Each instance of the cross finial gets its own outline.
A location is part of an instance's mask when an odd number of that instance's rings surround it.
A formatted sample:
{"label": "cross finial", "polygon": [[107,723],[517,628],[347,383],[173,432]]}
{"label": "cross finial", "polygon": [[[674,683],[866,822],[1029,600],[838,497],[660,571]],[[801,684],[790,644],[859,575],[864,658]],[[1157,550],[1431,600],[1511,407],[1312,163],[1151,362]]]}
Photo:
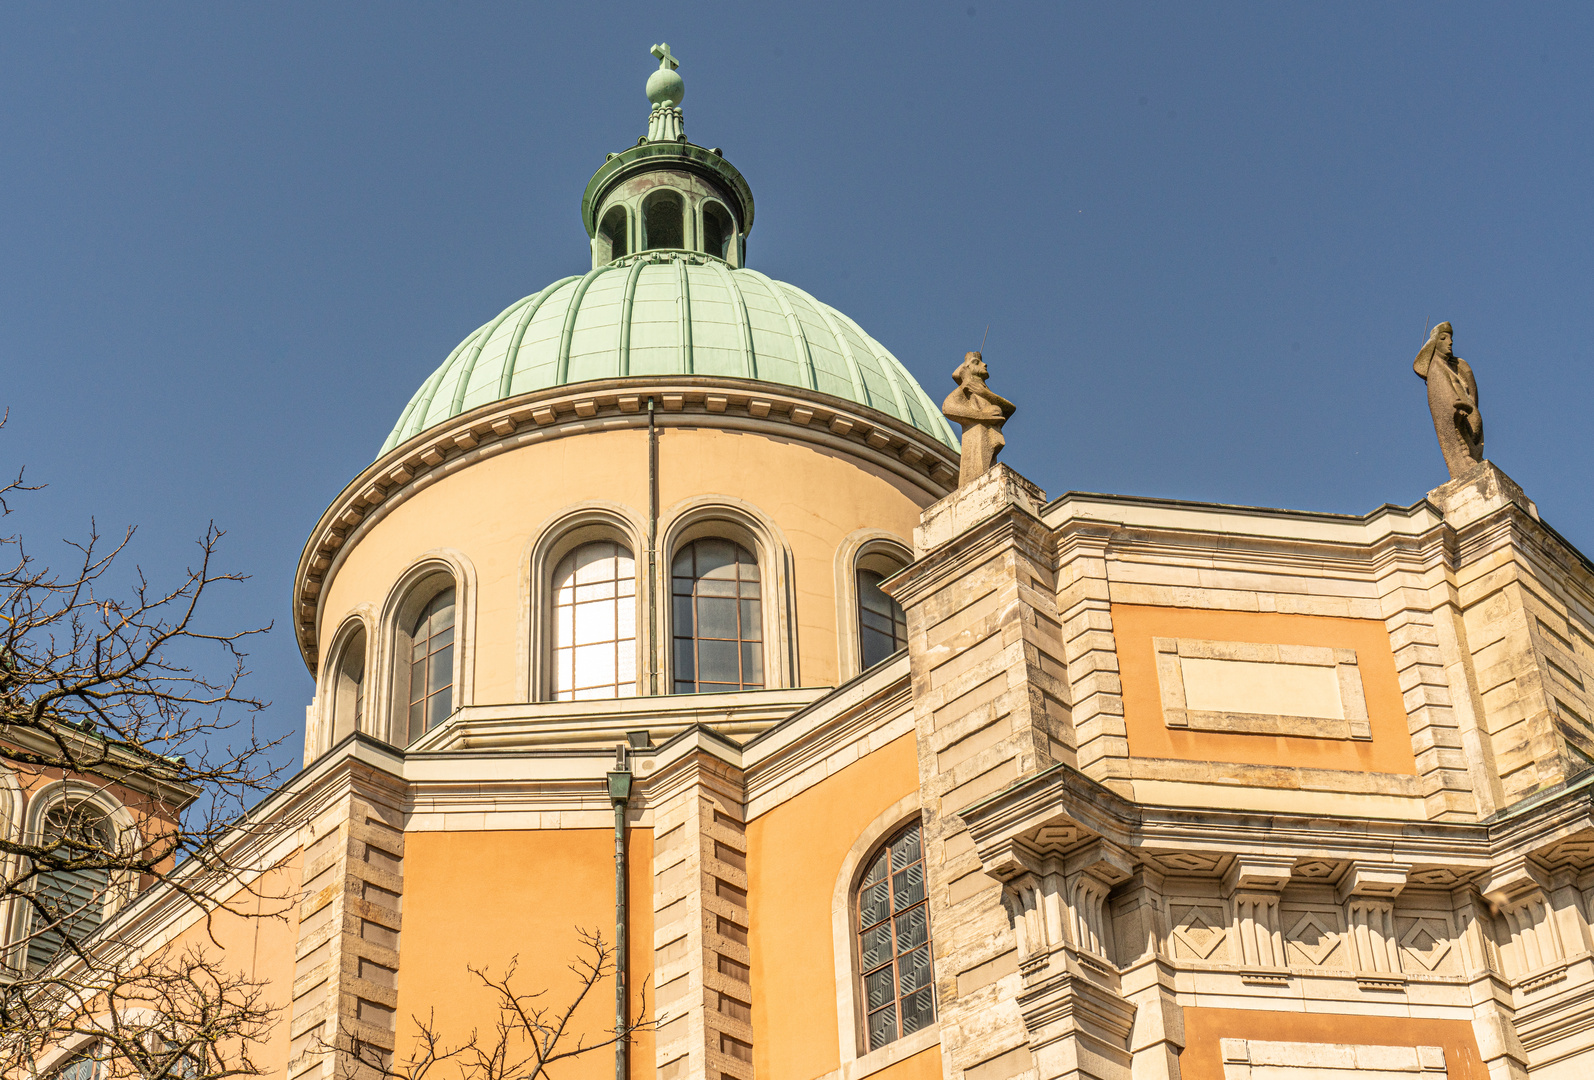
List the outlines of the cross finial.
{"label": "cross finial", "polygon": [[653,45],[651,54],[660,60],[660,69],[673,71],[679,67],[678,60],[673,56],[667,43]]}

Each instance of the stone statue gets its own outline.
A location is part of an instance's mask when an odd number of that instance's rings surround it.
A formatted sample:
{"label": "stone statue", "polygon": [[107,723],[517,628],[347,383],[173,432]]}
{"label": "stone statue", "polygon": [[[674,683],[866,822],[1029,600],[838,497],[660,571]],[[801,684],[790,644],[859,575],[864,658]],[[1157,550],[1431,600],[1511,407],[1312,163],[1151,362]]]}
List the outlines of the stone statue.
{"label": "stone statue", "polygon": [[1467,362],[1454,355],[1452,326],[1448,321],[1436,326],[1414,361],[1414,372],[1426,381],[1429,405],[1442,453],[1452,480],[1461,476],[1483,460],[1484,437],[1475,378]]}
{"label": "stone statue", "polygon": [[952,375],[959,387],[947,397],[942,407],[942,415],[962,426],[961,465],[958,486],[962,488],[980,476],[992,466],[1005,443],[1001,428],[1016,410],[1014,404],[990,390],[985,383],[989,373],[980,352],[970,351]]}

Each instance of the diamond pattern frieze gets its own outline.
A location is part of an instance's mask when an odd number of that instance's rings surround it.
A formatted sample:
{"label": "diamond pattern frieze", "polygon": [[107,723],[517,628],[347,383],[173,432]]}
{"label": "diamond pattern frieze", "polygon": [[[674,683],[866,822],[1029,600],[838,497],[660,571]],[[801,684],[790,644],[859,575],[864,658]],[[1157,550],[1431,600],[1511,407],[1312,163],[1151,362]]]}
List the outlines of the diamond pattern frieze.
{"label": "diamond pattern frieze", "polygon": [[1293,947],[1313,966],[1322,967],[1341,943],[1335,919],[1320,912],[1308,911],[1297,919],[1286,935],[1287,947]]}
{"label": "diamond pattern frieze", "polygon": [[1189,959],[1210,960],[1224,943],[1227,932],[1227,919],[1222,909],[1214,905],[1181,905],[1174,908],[1174,926],[1172,932],[1176,945],[1176,953],[1183,950]]}

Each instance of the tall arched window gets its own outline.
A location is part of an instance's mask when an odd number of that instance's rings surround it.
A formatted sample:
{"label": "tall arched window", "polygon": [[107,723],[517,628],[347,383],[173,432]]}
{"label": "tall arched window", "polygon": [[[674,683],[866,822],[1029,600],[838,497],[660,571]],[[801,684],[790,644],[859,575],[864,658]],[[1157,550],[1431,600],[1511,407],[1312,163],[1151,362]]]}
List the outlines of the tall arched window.
{"label": "tall arched window", "polygon": [[708,201],[703,204],[703,251],[718,257],[728,259],[730,245],[735,233],[734,223],[728,210],[717,202]]}
{"label": "tall arched window", "polygon": [[332,669],[331,725],[327,742],[320,748],[323,753],[346,736],[361,729],[364,716],[365,703],[366,636],[363,628],[359,628],[348,636]]}
{"label": "tall arched window", "polygon": [[611,540],[583,544],[563,558],[553,574],[553,699],[574,700],[632,696],[636,688],[636,638],[635,567],[631,549]]}
{"label": "tall arched window", "polygon": [[606,213],[599,228],[600,234],[609,244],[609,260],[621,258],[628,254],[627,231],[627,212],[624,206],[614,206]]}
{"label": "tall arched window", "polygon": [[449,586],[436,593],[421,609],[410,630],[408,741],[412,742],[444,721],[453,710],[455,619],[455,589]]}
{"label": "tall arched window", "polygon": [[[27,948],[27,966],[30,971],[44,968],[68,941],[79,942],[103,922],[112,875],[108,867],[89,867],[74,869],[51,869],[40,872],[35,882]],[[61,803],[46,811],[42,824],[42,846],[64,863],[101,861],[116,848],[111,823],[104,813],[87,802]]]}
{"label": "tall arched window", "polygon": [[650,249],[664,248],[679,249],[685,247],[684,203],[680,195],[668,190],[659,190],[648,196],[643,208],[643,222],[646,247]]}
{"label": "tall arched window", "polygon": [[860,566],[856,571],[856,587],[858,606],[859,639],[862,669],[867,669],[882,661],[907,644],[906,616],[903,609],[895,600],[880,589],[880,584],[889,575],[878,570]]}
{"label": "tall arched window", "polygon": [[759,566],[753,555],[738,544],[720,538],[705,538],[689,542],[678,551],[672,563],[672,621],[674,653],[674,693],[725,692],[764,687],[762,612]]}
{"label": "tall arched window", "polygon": [[932,960],[920,823],[916,820],[886,841],[867,865],[855,898],[859,966],[868,1050],[874,1050],[934,1022]]}
{"label": "tall arched window", "polygon": [[106,1074],[96,1048],[76,1055],[64,1064],[58,1067],[49,1074],[48,1080],[100,1080]]}

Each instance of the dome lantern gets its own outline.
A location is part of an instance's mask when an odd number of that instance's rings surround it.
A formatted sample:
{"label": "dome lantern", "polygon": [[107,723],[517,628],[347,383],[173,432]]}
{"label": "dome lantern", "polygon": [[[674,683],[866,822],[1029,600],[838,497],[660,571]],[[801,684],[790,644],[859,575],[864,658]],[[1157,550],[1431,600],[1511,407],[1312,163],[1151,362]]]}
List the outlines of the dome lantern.
{"label": "dome lantern", "polygon": [[681,102],[685,92],[684,81],[677,70],[679,62],[666,42],[650,50],[660,64],[645,83],[650,106],[647,132],[634,147],[609,157],[589,183],[583,198],[583,220],[591,241],[593,269],[647,251],[687,251],[715,257],[736,268],[745,264],[746,238],[753,220],[753,201],[749,185],[718,149],[700,147],[686,140]]}

